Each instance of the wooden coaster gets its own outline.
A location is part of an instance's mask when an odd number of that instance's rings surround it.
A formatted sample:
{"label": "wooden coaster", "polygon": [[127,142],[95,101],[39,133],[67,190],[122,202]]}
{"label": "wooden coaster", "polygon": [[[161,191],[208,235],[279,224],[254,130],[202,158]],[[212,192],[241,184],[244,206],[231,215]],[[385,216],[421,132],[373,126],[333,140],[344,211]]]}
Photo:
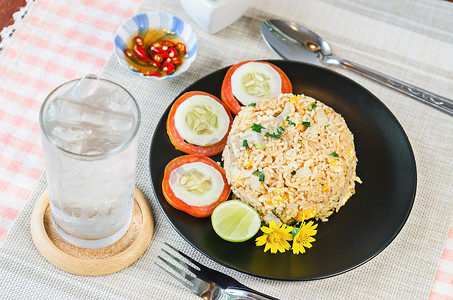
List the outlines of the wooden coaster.
{"label": "wooden coaster", "polygon": [[154,222],[150,207],[143,193],[137,188],[135,188],[133,213],[130,227],[124,235],[115,243],[109,246],[97,249],[86,249],[77,247],[67,242],[56,232],[51,219],[49,200],[49,196],[47,190],[43,193],[36,203],[31,216],[31,232],[33,240],[39,252],[51,263],[57,267],[72,274],[88,276],[97,276],[109,274],[119,271],[127,267],[136,261],[146,250],[152,238],[154,231]]}

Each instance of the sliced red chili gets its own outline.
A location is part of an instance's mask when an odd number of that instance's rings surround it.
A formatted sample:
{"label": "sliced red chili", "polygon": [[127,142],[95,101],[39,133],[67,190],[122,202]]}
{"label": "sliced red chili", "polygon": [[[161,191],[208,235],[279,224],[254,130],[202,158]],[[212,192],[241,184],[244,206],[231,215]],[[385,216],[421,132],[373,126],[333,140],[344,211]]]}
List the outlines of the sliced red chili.
{"label": "sliced red chili", "polygon": [[175,48],[173,47],[171,47],[168,49],[169,57],[173,58],[175,57],[179,57],[179,56]]}
{"label": "sliced red chili", "polygon": [[185,54],[187,50],[186,47],[187,46],[183,43],[179,42],[176,46],[178,50],[181,54]]}
{"label": "sliced red chili", "polygon": [[148,55],[145,50],[141,47],[137,45],[135,45],[134,48],[134,50],[138,57],[143,60],[149,62],[151,61]]}
{"label": "sliced red chili", "polygon": [[154,72],[147,74],[143,74],[146,76],[152,76],[159,77],[162,75],[158,72]]}
{"label": "sliced red chili", "polygon": [[154,52],[151,56],[151,58],[154,62],[159,63],[161,63],[164,59],[161,54],[155,53]]}
{"label": "sliced red chili", "polygon": [[[154,41],[156,42],[148,41],[148,42],[143,38],[139,36],[135,36],[132,40],[133,46],[129,49],[124,50],[125,57],[132,59],[131,62],[138,65],[133,69],[147,76],[164,76],[175,72],[177,67],[184,62],[180,58],[181,53],[185,53],[185,46],[182,42],[178,44],[172,40]],[[140,67],[144,67],[148,68],[151,67],[151,70],[145,69],[142,73]]]}
{"label": "sliced red chili", "polygon": [[165,40],[161,42],[162,46],[173,47],[175,47],[175,43],[171,41],[167,40]]}
{"label": "sliced red chili", "polygon": [[164,52],[165,54],[165,50],[161,49],[163,48],[152,47],[151,50],[155,53],[161,54],[161,56]]}
{"label": "sliced red chili", "polygon": [[162,44],[158,42],[153,42],[155,43],[152,43],[151,47],[156,48],[161,48],[162,46]]}
{"label": "sliced red chili", "polygon": [[142,38],[138,36],[134,38],[134,43],[139,46],[142,47],[144,46],[144,42],[143,38]]}
{"label": "sliced red chili", "polygon": [[175,71],[175,65],[173,63],[166,61],[162,64],[162,68],[166,73],[167,75],[170,74]]}
{"label": "sliced red chili", "polygon": [[127,50],[124,50],[125,55],[130,58],[135,56],[135,55],[134,51],[130,49],[125,49]]}

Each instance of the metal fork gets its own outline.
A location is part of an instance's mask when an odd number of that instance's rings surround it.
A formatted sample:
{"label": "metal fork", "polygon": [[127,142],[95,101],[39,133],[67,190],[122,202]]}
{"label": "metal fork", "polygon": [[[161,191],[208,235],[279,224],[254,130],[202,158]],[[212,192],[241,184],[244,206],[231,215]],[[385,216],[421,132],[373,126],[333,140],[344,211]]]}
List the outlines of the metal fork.
{"label": "metal fork", "polygon": [[[179,266],[158,255],[158,257],[162,262],[173,270],[183,278],[180,278],[157,263],[155,264],[191,291],[202,298],[211,300],[228,299],[239,299],[278,300],[278,299],[253,290],[242,284],[233,278],[227,275],[214,270],[203,265],[194,260],[182,252],[165,242],[166,245],[180,255],[188,260],[198,268],[193,267],[174,255],[164,249],[160,250],[173,259]],[[188,271],[192,272],[195,276],[189,273]]]}

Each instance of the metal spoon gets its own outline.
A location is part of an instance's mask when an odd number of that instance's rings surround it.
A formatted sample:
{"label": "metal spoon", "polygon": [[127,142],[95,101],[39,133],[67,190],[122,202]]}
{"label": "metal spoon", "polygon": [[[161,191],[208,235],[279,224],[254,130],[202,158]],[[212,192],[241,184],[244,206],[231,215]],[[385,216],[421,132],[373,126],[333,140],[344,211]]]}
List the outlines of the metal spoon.
{"label": "metal spoon", "polygon": [[310,30],[295,23],[281,20],[265,20],[261,26],[262,35],[267,44],[278,54],[282,57],[286,59],[306,62],[320,66],[331,65],[339,66],[345,69],[351,70],[381,83],[416,99],[432,106],[453,116],[453,100],[448,99],[386,75],[355,63],[338,57],[334,56],[331,49],[326,41]]}

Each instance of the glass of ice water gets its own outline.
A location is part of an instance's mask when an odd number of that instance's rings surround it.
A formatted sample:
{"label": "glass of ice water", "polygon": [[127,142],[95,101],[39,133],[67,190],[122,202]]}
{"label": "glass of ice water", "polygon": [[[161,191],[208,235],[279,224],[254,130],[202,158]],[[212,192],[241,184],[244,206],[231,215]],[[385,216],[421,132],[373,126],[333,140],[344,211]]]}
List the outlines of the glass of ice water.
{"label": "glass of ice water", "polygon": [[52,222],[59,235],[73,245],[83,248],[101,248],[112,244],[121,238],[130,226],[134,199],[135,180],[138,146],[138,134],[141,118],[139,107],[132,95],[122,87],[111,81],[101,79],[94,75],[88,75],[83,78],[70,81],[58,87],[45,99],[40,112],[40,125],[41,129]]}

